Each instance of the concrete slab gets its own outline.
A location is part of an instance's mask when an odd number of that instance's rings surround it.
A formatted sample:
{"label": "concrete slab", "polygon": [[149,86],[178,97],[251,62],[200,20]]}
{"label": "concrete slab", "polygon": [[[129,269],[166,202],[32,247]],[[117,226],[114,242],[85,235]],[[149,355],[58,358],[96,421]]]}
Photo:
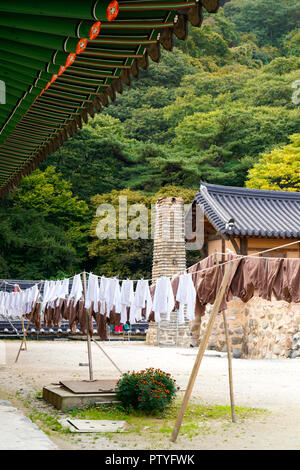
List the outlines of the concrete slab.
{"label": "concrete slab", "polygon": [[66,389],[73,393],[80,394],[85,394],[90,393],[88,394],[108,393],[112,393],[115,391],[117,380],[101,379],[103,380],[61,380],[59,383]]}
{"label": "concrete slab", "polygon": [[73,419],[65,419],[60,421],[60,423],[74,433],[95,433],[104,432],[102,433],[111,432],[119,432],[125,430],[126,422],[117,420],[95,420]]}
{"label": "concrete slab", "polygon": [[34,423],[15,408],[11,406],[10,402],[0,400],[0,450],[58,450],[58,447],[49,439],[47,435],[40,430]]}
{"label": "concrete slab", "polygon": [[107,393],[87,394],[83,394],[73,393],[69,390],[61,386],[52,384],[43,388],[43,399],[50,403],[58,409],[63,410],[67,410],[75,408],[81,408],[86,406],[90,404],[105,404],[118,403],[115,392]]}

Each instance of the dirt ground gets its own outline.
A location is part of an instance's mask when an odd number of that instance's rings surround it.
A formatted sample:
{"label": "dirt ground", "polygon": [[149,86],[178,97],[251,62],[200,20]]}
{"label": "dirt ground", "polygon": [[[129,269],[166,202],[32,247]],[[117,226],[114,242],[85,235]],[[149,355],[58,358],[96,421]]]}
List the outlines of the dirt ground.
{"label": "dirt ground", "polygon": [[[51,433],[50,438],[62,449],[214,449],[218,450],[241,449],[300,449],[300,359],[260,360],[233,359],[235,401],[237,406],[243,407],[264,408],[266,412],[232,424],[229,418],[225,420],[213,420],[203,432],[195,436],[179,436],[176,443],[171,443],[169,433],[154,437],[144,432],[138,434],[125,434],[119,433],[113,437],[104,435],[96,436],[83,434],[77,435]],[[28,341],[28,351],[22,351],[18,363],[14,363],[20,343],[16,341],[6,341],[6,365],[0,367],[0,398],[8,399],[29,417],[33,405],[43,412],[53,412],[54,407],[37,398],[43,386],[65,379],[88,379],[88,368],[78,364],[87,362],[87,344],[83,341],[68,341]],[[172,374],[181,388],[185,389],[195,360],[196,350],[192,349],[151,347],[139,342],[118,341],[101,344],[123,372],[151,367],[158,367]],[[210,404],[229,405],[228,381],[226,356],[210,351],[204,357],[192,396],[193,402]],[[92,345],[93,356],[94,378],[118,378],[119,374],[97,347]]]}

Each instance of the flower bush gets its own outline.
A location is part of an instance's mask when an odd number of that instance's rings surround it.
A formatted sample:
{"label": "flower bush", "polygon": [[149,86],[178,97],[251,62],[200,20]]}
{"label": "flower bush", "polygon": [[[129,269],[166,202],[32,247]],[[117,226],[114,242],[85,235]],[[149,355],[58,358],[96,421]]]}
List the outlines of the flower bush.
{"label": "flower bush", "polygon": [[116,388],[116,397],[120,400],[124,407],[143,411],[147,413],[156,413],[165,409],[173,400],[179,387],[176,388],[176,381],[172,379],[170,374],[162,371],[159,369],[150,368],[137,372],[128,372],[124,374],[118,382]]}

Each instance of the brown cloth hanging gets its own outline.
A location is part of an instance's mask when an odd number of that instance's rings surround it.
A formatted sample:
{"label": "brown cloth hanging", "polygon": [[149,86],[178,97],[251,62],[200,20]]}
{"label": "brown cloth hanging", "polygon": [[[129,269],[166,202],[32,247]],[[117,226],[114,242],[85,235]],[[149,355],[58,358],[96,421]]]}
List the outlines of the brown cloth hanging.
{"label": "brown cloth hanging", "polygon": [[49,305],[48,304],[45,308],[44,315],[44,324],[46,327],[53,328],[54,324],[54,308]]}
{"label": "brown cloth hanging", "polygon": [[[41,303],[37,302],[34,307],[32,311],[28,314],[25,315],[26,318],[29,319],[31,318],[31,322],[39,331],[41,328],[41,322],[42,324],[41,315]],[[31,316],[32,314],[32,317]]]}
{"label": "brown cloth hanging", "polygon": [[[83,334],[87,334],[87,317],[86,310],[84,306],[84,300],[78,300],[75,306],[73,298],[69,304],[66,310],[66,317],[69,311],[69,323],[71,331],[74,332],[76,331],[76,327],[79,326]],[[91,337],[93,333],[93,327],[91,315],[90,314],[89,325],[89,330]]]}
{"label": "brown cloth hanging", "polygon": [[96,322],[97,328],[97,332],[99,337],[102,341],[106,340],[108,336],[107,333],[107,323],[106,314],[100,314],[101,304],[100,300],[99,302],[98,300],[98,312],[94,312],[94,304],[92,301],[92,315]]}
{"label": "brown cloth hanging", "polygon": [[300,302],[300,262],[299,258],[289,258],[282,260],[282,262],[276,278],[273,284],[273,292],[277,300],[284,300],[287,302]]}
{"label": "brown cloth hanging", "polygon": [[[213,266],[215,266],[214,261],[214,255],[210,255],[210,256],[192,266],[188,269],[188,273],[192,274],[192,278],[196,291],[195,316],[203,316],[205,313],[205,309],[208,302],[209,304],[209,298],[214,299],[216,295],[217,290],[217,286],[211,284],[213,278],[215,275],[214,281],[218,281],[218,286],[221,281],[223,276],[222,272],[219,268],[213,268]],[[212,268],[215,272],[214,274],[209,268]],[[206,276],[208,272],[210,273]]]}
{"label": "brown cloth hanging", "polygon": [[256,289],[260,289],[263,294],[264,265],[264,260],[261,258],[239,258],[234,261],[232,271],[226,291],[226,300],[229,301],[236,297],[240,298],[245,303],[249,301],[253,296]]}

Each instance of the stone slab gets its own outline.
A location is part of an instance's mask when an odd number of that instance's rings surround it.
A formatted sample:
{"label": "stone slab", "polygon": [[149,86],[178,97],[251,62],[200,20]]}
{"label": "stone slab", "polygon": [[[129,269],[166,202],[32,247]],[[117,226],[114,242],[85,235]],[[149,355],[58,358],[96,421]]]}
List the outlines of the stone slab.
{"label": "stone slab", "polygon": [[113,420],[95,420],[73,419],[63,419],[65,420],[60,420],[61,424],[72,432],[75,433],[96,433],[101,432],[105,433],[110,432],[117,432],[124,431],[126,423],[125,421]]}
{"label": "stone slab", "polygon": [[43,388],[43,399],[51,404],[60,410],[66,410],[76,408],[81,408],[86,406],[90,404],[103,404],[118,403],[115,392],[109,393],[83,394],[73,393],[69,390],[59,385],[55,385],[51,384]]}
{"label": "stone slab", "polygon": [[52,442],[44,432],[39,429],[37,425],[11,405],[10,402],[0,400],[0,450],[58,450],[57,446]]}
{"label": "stone slab", "polygon": [[70,391],[77,394],[83,394],[90,393],[88,394],[103,393],[113,393],[117,384],[117,380],[94,380],[90,381],[86,380],[63,380],[59,383]]}

